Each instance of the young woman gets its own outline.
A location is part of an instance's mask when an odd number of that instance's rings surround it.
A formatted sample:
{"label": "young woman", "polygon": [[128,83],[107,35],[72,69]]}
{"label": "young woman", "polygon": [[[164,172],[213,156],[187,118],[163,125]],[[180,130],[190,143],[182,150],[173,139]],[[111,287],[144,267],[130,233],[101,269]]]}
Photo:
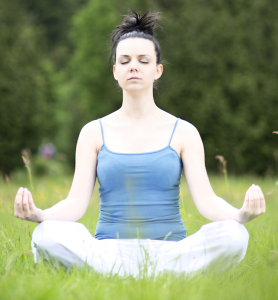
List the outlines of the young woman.
{"label": "young woman", "polygon": [[[43,258],[53,261],[58,261],[67,266],[77,265],[82,266],[85,262],[98,272],[138,276],[142,267],[149,275],[163,271],[174,271],[188,274],[199,270],[224,269],[237,263],[244,258],[247,248],[249,235],[242,223],[248,222],[265,212],[265,200],[261,189],[254,184],[247,190],[242,208],[238,209],[232,206],[215,194],[210,184],[205,167],[203,144],[197,129],[191,124],[164,111],[156,106],[153,95],[153,83],[160,78],[163,72],[163,67],[160,61],[160,47],[153,35],[153,31],[159,19],[159,14],[147,12],[143,17],[132,10],[132,15],[126,17],[121,25],[116,28],[111,37],[111,56],[114,60],[113,73],[123,92],[123,101],[120,109],[100,119],[92,121],[83,127],[78,138],[76,153],[76,165],[73,182],[68,197],[50,208],[43,211],[36,207],[30,191],[22,187],[18,190],[15,200],[15,217],[40,223],[33,232],[32,247],[36,263]],[[179,186],[182,169],[192,197],[197,208],[202,215],[213,222],[203,226],[198,232],[188,237],[179,212]],[[99,181],[100,211],[95,237],[90,234],[83,224],[75,222],[85,214],[91,198],[97,176]]]}

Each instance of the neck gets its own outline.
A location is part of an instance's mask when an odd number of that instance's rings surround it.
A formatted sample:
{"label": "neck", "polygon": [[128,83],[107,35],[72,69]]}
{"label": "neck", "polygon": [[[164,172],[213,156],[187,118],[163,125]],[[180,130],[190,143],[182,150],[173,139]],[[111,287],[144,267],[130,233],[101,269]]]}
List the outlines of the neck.
{"label": "neck", "polygon": [[154,102],[153,91],[152,86],[151,89],[146,90],[138,92],[128,92],[123,89],[123,100],[122,105],[119,111],[121,118],[130,119],[139,121],[142,120],[146,120],[152,118],[159,109]]}

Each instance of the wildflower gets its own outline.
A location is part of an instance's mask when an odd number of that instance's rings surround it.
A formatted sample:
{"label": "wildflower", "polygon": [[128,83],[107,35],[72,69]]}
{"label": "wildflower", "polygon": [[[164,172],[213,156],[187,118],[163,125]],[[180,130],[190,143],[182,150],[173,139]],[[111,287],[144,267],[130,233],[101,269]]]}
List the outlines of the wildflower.
{"label": "wildflower", "polygon": [[5,173],[5,178],[8,185],[10,185],[10,180],[8,175],[6,174]]}
{"label": "wildflower", "polygon": [[223,166],[224,168],[226,166],[227,162],[224,158],[224,157],[220,155],[216,155],[216,157],[214,158],[218,159]]}
{"label": "wildflower", "polygon": [[27,148],[22,150],[22,157],[23,161],[28,173],[29,178],[32,191],[33,191],[32,177],[31,173],[31,169],[29,165],[30,163],[30,159],[31,153],[30,149]]}
{"label": "wildflower", "polygon": [[26,148],[27,149],[23,149],[22,152],[22,158],[24,163],[26,167],[27,168],[28,168],[30,161],[30,156],[31,152],[30,154],[30,149]]}

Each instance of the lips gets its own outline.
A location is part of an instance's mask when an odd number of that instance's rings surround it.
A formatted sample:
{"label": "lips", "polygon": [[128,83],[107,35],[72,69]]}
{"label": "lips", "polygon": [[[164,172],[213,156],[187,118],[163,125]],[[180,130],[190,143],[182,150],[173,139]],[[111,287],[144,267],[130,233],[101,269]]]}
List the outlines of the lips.
{"label": "lips", "polygon": [[140,80],[140,78],[136,77],[132,77],[127,80]]}

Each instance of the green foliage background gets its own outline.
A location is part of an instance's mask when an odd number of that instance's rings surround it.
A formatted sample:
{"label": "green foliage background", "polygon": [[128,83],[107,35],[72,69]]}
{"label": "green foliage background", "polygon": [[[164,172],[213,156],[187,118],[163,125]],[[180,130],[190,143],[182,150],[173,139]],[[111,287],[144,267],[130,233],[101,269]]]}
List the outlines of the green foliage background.
{"label": "green foliage background", "polygon": [[165,63],[164,72],[159,84],[159,92],[154,95],[158,106],[171,113],[194,124],[199,130],[205,145],[207,169],[217,171],[216,155],[223,155],[228,161],[228,171],[238,174],[243,173],[269,174],[278,173],[278,139],[271,131],[278,130],[277,108],[278,104],[278,50],[278,24],[277,20],[278,2],[271,0],[213,0],[133,1],[65,0],[41,2],[30,0],[23,2],[2,0],[0,13],[0,170],[7,173],[21,165],[20,151],[27,146],[35,153],[43,138],[49,138],[55,143],[59,151],[66,154],[73,166],[75,145],[81,127],[91,120],[107,114],[121,107],[121,92],[115,82],[108,66],[109,48],[107,42],[109,35],[130,7],[143,13],[148,9],[161,11],[163,16],[162,24],[163,30],[158,30],[157,37],[160,42]]}
{"label": "green foliage background", "polygon": [[22,164],[21,153],[21,149],[28,147],[36,149],[39,140],[45,135],[50,135],[54,132],[56,120],[52,118],[55,100],[53,93],[54,81],[52,83],[50,62],[45,57],[40,29],[34,26],[30,23],[20,2],[4,0],[0,4],[0,22],[1,26],[0,35],[0,170],[8,172],[17,166]]}

